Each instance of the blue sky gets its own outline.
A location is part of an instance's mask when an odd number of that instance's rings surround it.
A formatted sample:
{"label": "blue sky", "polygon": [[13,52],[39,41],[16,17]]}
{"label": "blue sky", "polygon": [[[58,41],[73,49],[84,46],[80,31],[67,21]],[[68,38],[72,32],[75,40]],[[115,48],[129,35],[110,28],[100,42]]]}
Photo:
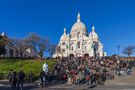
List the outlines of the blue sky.
{"label": "blue sky", "polygon": [[76,21],[76,17],[78,12],[79,11],[81,15],[81,20],[86,26],[89,33],[91,30],[92,25],[94,25],[97,32],[100,38],[100,39],[104,45],[104,50],[110,55],[117,53],[117,45],[121,45],[121,51],[126,46],[131,45],[135,45],[135,38],[134,40],[135,34],[135,0],[0,0],[0,32],[4,32],[10,37],[18,38],[22,38],[26,36],[29,32],[34,32],[42,36],[43,37],[49,37],[51,42],[56,44],[57,43],[58,43],[60,37],[63,33],[63,28],[65,27],[67,28],[67,32],[69,33],[72,26]]}

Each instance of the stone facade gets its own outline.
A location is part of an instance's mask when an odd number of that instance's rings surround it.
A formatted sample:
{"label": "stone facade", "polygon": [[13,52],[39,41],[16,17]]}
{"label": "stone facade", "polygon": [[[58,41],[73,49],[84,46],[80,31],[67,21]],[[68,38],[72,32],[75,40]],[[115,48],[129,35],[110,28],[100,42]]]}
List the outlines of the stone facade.
{"label": "stone facade", "polygon": [[[4,47],[5,53],[6,54],[0,55],[0,57],[9,58],[17,58],[21,57],[19,53],[16,49],[15,45],[11,42],[7,42],[7,43],[1,46]],[[27,48],[24,52],[22,56],[24,58],[33,58],[36,54],[32,48]],[[8,37],[4,34],[6,33],[2,33],[1,35],[0,33],[0,36],[5,37],[8,39]]]}
{"label": "stone facade", "polygon": [[[22,57],[20,55],[13,45],[11,45],[7,44],[6,46],[5,44],[6,54],[2,55],[1,56],[1,57],[12,58],[17,58]],[[26,49],[26,52],[25,50],[22,56],[24,58],[33,58],[34,57],[33,50],[31,48],[27,48],[29,49]]]}
{"label": "stone facade", "polygon": [[88,34],[85,24],[81,21],[80,17],[80,13],[78,13],[77,20],[73,26],[72,26],[70,34],[67,34],[66,32],[66,28],[64,28],[64,32],[60,39],[59,43],[58,43],[56,51],[53,55],[54,59],[56,57],[60,57],[75,56],[80,57],[85,56],[94,57],[98,57],[96,56],[100,57],[104,56],[103,45],[100,41],[100,40],[96,32],[95,33],[95,28],[93,25],[92,30],[93,31]]}

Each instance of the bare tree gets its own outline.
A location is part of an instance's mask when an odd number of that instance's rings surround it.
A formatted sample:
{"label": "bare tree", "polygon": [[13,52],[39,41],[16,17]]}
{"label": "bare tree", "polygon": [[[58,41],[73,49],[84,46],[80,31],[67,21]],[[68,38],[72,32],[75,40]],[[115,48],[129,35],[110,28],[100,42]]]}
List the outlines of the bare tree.
{"label": "bare tree", "polygon": [[122,53],[126,55],[128,55],[128,57],[134,53],[135,47],[135,46],[128,46],[126,47],[125,47]]}
{"label": "bare tree", "polygon": [[25,38],[26,40],[29,44],[30,45],[32,46],[35,52],[37,52],[37,45],[38,43],[41,39],[41,37],[34,33],[31,33],[28,35],[29,36]]}
{"label": "bare tree", "polygon": [[40,55],[41,60],[42,59],[45,51],[47,50],[48,46],[49,39],[47,38],[42,38],[36,34],[35,33],[31,33],[27,36],[29,37],[26,37],[26,39],[27,43],[31,46],[37,55],[38,58]]}
{"label": "bare tree", "polygon": [[38,53],[39,47],[38,49],[39,42],[41,39],[41,37],[34,33],[30,33],[25,39],[27,43],[31,46],[37,55],[38,55],[39,51]]}
{"label": "bare tree", "polygon": [[4,34],[5,35],[0,35],[0,46],[2,46],[8,43],[8,37]]}
{"label": "bare tree", "polygon": [[38,52],[41,59],[42,61],[43,56],[45,51],[47,51],[49,40],[48,38],[44,38],[46,39],[41,39],[38,43],[37,48],[38,46],[39,50]]}
{"label": "bare tree", "polygon": [[19,54],[22,59],[23,57],[23,55],[25,51],[29,48],[31,47],[26,43],[25,39],[10,39],[10,42],[9,43],[13,44],[16,50]]}
{"label": "bare tree", "polygon": [[8,38],[3,32],[0,36],[0,55],[6,54],[6,51],[5,46],[8,42]]}
{"label": "bare tree", "polygon": [[56,50],[56,46],[58,45],[52,44],[50,43],[48,47],[48,51],[50,55],[51,58],[52,56],[55,52]]}

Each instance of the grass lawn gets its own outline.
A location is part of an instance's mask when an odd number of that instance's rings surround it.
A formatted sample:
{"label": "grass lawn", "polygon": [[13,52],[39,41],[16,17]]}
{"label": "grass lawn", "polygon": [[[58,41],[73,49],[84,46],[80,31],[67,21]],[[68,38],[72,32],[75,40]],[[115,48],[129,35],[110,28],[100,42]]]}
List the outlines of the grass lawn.
{"label": "grass lawn", "polygon": [[33,72],[34,76],[38,76],[42,69],[43,64],[47,62],[49,66],[49,70],[53,68],[53,67],[57,62],[54,60],[42,60],[44,61],[38,60],[21,60],[7,59],[6,60],[4,59],[5,60],[0,59],[0,79],[4,79],[8,77],[7,76],[10,70],[13,70],[19,72],[17,71],[23,70],[27,75],[31,70]]}

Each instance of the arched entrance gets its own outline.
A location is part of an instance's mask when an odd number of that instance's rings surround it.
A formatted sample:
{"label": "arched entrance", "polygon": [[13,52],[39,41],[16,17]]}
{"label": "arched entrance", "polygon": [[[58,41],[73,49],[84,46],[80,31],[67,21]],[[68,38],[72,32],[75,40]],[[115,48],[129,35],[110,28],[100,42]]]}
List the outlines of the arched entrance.
{"label": "arched entrance", "polygon": [[74,57],[74,54],[70,54],[69,57]]}
{"label": "arched entrance", "polygon": [[88,58],[90,56],[88,55],[90,54],[86,53],[85,52],[84,57]]}

